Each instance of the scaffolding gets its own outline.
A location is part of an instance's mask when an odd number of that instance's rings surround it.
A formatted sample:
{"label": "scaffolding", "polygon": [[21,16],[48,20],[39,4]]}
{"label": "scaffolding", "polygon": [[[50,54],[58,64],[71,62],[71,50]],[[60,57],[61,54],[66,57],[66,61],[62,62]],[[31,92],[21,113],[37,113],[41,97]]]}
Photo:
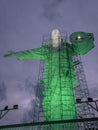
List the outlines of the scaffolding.
{"label": "scaffolding", "polygon": [[[81,59],[81,56],[72,56],[71,58],[70,51],[70,44],[66,42],[66,46],[63,44],[66,39],[65,37],[62,37],[62,44],[61,48],[59,48],[60,50],[58,50],[59,53],[55,55],[55,59],[59,59],[58,61],[59,65],[57,65],[59,69],[59,73],[58,71],[60,77],[59,80],[60,80],[58,88],[59,87],[60,87],[59,96],[58,101],[59,99],[59,103],[57,106],[53,106],[49,105],[55,97],[51,97],[52,92],[55,96],[55,90],[57,86],[57,84],[56,83],[54,89],[50,88],[52,87],[47,87],[47,94],[43,94],[43,91],[45,91],[44,85],[49,86],[50,86],[52,79],[49,78],[48,80],[44,78],[46,78],[46,73],[44,70],[46,65],[44,61],[40,61],[39,82],[38,90],[36,91],[40,92],[38,94],[38,98],[40,99],[40,103],[39,107],[35,106],[35,112],[34,119],[36,120],[33,120],[34,122],[39,121],[52,121],[59,120],[78,119],[93,118],[95,117],[93,109],[86,103],[85,102],[81,104],[77,104],[77,100],[80,99],[84,101],[88,99],[90,97],[88,88]],[[45,46],[47,50],[47,45],[49,48],[50,53],[47,54],[47,57],[50,58],[50,62],[52,62],[49,64],[50,70],[48,71],[48,75],[52,78],[52,74],[54,73],[52,66],[53,68],[52,60],[53,62],[52,56],[53,58],[53,53],[51,45],[51,39],[44,39],[43,42],[42,47]],[[54,119],[53,116],[53,112],[55,115],[58,113],[55,113],[56,109],[56,107],[59,107],[59,110],[56,110],[60,113],[59,117],[58,117]],[[63,76],[65,75],[71,77],[67,80],[63,80],[61,71],[63,71],[64,74]],[[90,127],[90,123],[84,123],[82,122],[83,127],[85,128],[86,126]],[[44,82],[42,81],[45,80],[49,83],[41,85],[40,82],[40,81]],[[43,100],[46,99],[46,100],[43,107]],[[48,113],[48,114],[45,115],[45,109]],[[67,68],[64,70],[62,70],[63,67]],[[60,49],[61,50],[63,51],[61,53]],[[68,98],[63,98],[63,97],[67,97]],[[65,70],[66,72],[65,74],[64,72]],[[67,82],[67,86],[66,86],[66,82]],[[66,110],[66,106],[68,106],[67,108]],[[72,60],[69,59],[73,58],[72,59]],[[66,66],[63,65],[66,64]],[[66,57],[65,55],[66,53]],[[65,62],[64,60],[65,58]],[[55,60],[54,62],[56,62]],[[65,90],[65,86],[66,88]],[[67,94],[66,92],[67,90]],[[75,129],[77,129],[76,127]],[[47,72],[47,69],[46,70]],[[76,87],[73,87],[74,86]],[[51,93],[48,93],[49,92]],[[64,100],[66,101],[63,101]],[[53,108],[53,111],[52,110]],[[78,128],[78,125],[77,126]]]}
{"label": "scaffolding", "polygon": [[[44,95],[43,104],[41,104],[39,112],[41,113],[37,114],[35,119],[40,121],[41,120],[37,117],[41,114],[42,115],[42,109],[43,111],[45,119],[43,119],[49,121],[53,120],[57,120],[62,119],[60,120],[67,119],[71,119],[69,118],[75,119],[77,114],[76,113],[75,101],[74,96],[74,87],[73,87],[76,82],[74,68],[74,66],[72,62],[71,57],[68,50],[70,45],[67,43],[63,44],[63,41],[65,41],[65,39],[62,39],[62,46],[59,48],[55,48],[58,50],[53,50],[51,44],[49,44],[51,40],[47,42],[44,41],[42,47],[45,46],[46,46],[46,50],[48,45],[49,52],[47,54],[47,59],[49,59],[48,64],[41,61],[40,66],[40,70],[39,81],[41,81],[44,85],[44,92],[41,91],[42,86],[42,84],[40,89],[40,84],[37,91],[39,91],[39,99],[42,99],[42,95]],[[36,111],[39,109],[35,107],[35,109]],[[45,112],[46,113],[48,114],[45,115]],[[46,68],[43,67],[47,66],[46,67]],[[39,113],[37,112],[35,112],[35,113]],[[66,105],[66,110],[65,108]],[[56,110],[57,108],[57,112]],[[67,77],[64,77],[65,76]],[[59,114],[61,115],[58,115]]]}
{"label": "scaffolding", "polygon": [[[89,33],[79,32],[75,32],[70,36],[70,40],[72,44],[68,43],[66,37],[61,37],[61,40],[59,46],[55,47],[52,46],[52,41],[49,37],[49,39],[44,39],[41,48],[33,49],[21,52],[18,52],[5,55],[5,57],[16,55],[16,56],[19,60],[36,59],[41,60],[40,62],[40,66],[39,77],[38,79],[39,83],[36,92],[37,90],[37,97],[38,97],[35,103],[33,119],[33,123],[29,124],[19,125],[20,127],[31,126],[27,128],[21,128],[23,129],[44,130],[90,130],[90,129],[94,130],[98,130],[98,118],[95,118],[94,112],[91,106],[93,105],[91,101],[91,104],[87,103],[88,100],[90,96],[85,76],[81,59],[80,55],[85,54],[94,47],[93,40],[93,34]],[[10,128],[9,127],[9,126],[2,126],[0,129]],[[16,127],[18,128],[17,124]]]}
{"label": "scaffolding", "polygon": [[[75,96],[77,101],[81,99],[81,101],[87,101],[90,96],[90,95],[88,87],[86,80],[86,79],[82,63],[81,58],[80,56],[74,56],[73,59],[76,72],[77,78],[77,84],[75,88]],[[90,118],[95,117],[94,112],[94,111],[88,104],[84,102],[85,103],[79,104],[77,102],[77,106],[78,118],[83,118],[81,119],[86,118]]]}

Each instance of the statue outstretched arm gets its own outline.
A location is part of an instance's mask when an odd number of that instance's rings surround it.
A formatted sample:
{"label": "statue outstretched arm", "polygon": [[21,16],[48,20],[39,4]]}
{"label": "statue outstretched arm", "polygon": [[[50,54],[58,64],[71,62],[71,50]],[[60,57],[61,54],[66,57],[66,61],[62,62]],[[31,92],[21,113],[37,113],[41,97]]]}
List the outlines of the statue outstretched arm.
{"label": "statue outstretched arm", "polygon": [[35,59],[41,60],[45,60],[45,55],[42,47],[40,48],[32,49],[28,50],[15,52],[13,51],[8,51],[8,54],[5,54],[4,57],[7,58],[15,56],[18,60],[33,60],[31,59],[35,60],[33,59],[37,60]]}
{"label": "statue outstretched arm", "polygon": [[70,40],[72,44],[71,45],[72,55],[83,55],[87,53],[92,49],[94,48],[94,37],[93,33],[79,32],[75,32],[70,35]]}

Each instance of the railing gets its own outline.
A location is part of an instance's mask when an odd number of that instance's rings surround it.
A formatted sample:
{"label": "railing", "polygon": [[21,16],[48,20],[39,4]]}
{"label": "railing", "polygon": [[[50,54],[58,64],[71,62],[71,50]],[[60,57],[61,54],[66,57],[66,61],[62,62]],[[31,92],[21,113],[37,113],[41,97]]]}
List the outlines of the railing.
{"label": "railing", "polygon": [[98,117],[96,118],[89,118],[81,119],[67,120],[51,121],[45,122],[29,123],[24,124],[20,124],[10,125],[0,126],[0,130],[98,130]]}

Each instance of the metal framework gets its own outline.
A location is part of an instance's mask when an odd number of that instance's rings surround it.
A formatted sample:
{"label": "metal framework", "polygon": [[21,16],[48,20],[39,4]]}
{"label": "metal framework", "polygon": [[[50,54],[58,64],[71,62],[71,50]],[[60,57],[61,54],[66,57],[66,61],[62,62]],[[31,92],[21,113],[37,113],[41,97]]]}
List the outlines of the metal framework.
{"label": "metal framework", "polygon": [[[73,59],[74,63],[77,76],[77,86],[75,88],[75,96],[77,100],[80,99],[83,101],[88,101],[86,100],[90,97],[89,90],[87,85],[86,78],[84,72],[83,65],[82,64],[81,57],[79,56],[74,56]],[[95,116],[94,113],[93,109],[86,103],[85,102],[81,104],[77,104],[78,119],[79,118],[91,118]]]}
{"label": "metal framework", "polygon": [[76,102],[80,104],[82,103],[82,104],[86,103],[88,105],[97,112],[98,112],[98,100],[93,100],[92,98],[88,98],[88,100],[86,101],[82,101],[81,99],[77,99]]}
{"label": "metal framework", "polygon": [[8,106],[5,106],[4,109],[0,110],[0,121],[5,115],[6,117],[6,115],[9,111],[16,110],[18,109],[18,105],[13,105],[13,108],[8,108]]}
{"label": "metal framework", "polygon": [[[39,83],[37,89],[37,97],[38,97],[34,105],[35,106],[34,108],[33,123],[23,124],[10,125],[4,126],[0,126],[1,130],[7,129],[5,130],[28,130],[26,129],[35,130],[98,130],[98,118],[95,118],[94,112],[93,109],[93,103],[89,97],[90,97],[88,88],[85,76],[81,59],[81,57],[77,55],[73,56],[73,51],[70,50],[72,49],[70,44],[66,42],[68,40],[64,37],[62,37],[61,40],[61,46],[57,48],[53,48],[51,45],[51,39],[46,39],[44,40],[41,48],[37,50],[36,51],[35,53],[39,54],[40,50],[43,56],[44,53],[44,56],[40,58],[39,56],[36,58],[40,59],[43,58],[40,62],[40,66],[39,77],[38,79]],[[95,101],[96,109],[97,112],[98,108]],[[22,58],[26,58],[22,57],[20,52],[20,59]],[[31,50],[27,51],[25,52],[31,52]],[[89,104],[88,100],[89,98],[90,102]],[[23,52],[22,52],[23,55],[25,53]],[[78,50],[78,49],[76,51],[80,52]],[[42,60],[46,60],[45,62]]]}
{"label": "metal framework", "polygon": [[[68,69],[71,69],[73,65],[76,72],[77,85],[76,86],[73,91],[74,91],[74,99],[76,100],[81,99],[83,101],[87,101],[87,98],[90,97],[88,88],[85,75],[84,72],[83,66],[82,64],[81,57],[79,56],[73,56],[73,63],[75,64],[72,64],[69,62],[68,61],[70,61],[71,60],[67,59],[67,63],[68,65]],[[35,105],[35,112],[33,120],[34,122],[38,121],[41,122],[39,121],[44,121],[44,111],[42,103],[43,98],[43,94],[44,86],[41,85],[40,82],[42,79],[45,79],[45,75],[44,70],[45,63],[44,61],[40,61],[40,66],[39,77],[38,81],[39,79],[39,85],[37,89],[39,101],[37,101]],[[80,103],[82,104],[77,103],[77,100],[76,102],[76,109],[77,119],[93,118],[95,117],[94,112],[91,106],[86,102]],[[87,127],[91,127],[92,124],[88,123],[89,122],[83,123],[82,121],[82,125],[85,129],[86,125]],[[45,44],[49,43],[50,40],[46,39],[43,42],[42,47]],[[64,113],[62,107],[64,104],[62,103],[62,99],[61,100],[61,105],[60,103],[62,115]],[[73,84],[73,83],[72,79],[74,75],[75,74],[70,72],[72,77],[69,82],[72,84]],[[68,57],[70,58],[68,51],[66,52]],[[63,36],[62,41],[66,40],[65,39]],[[60,63],[60,67],[62,67],[62,63]],[[51,111],[51,108],[47,109],[50,111]],[[38,107],[38,102],[39,102],[40,105]],[[63,57],[60,57],[60,61],[61,59]],[[48,105],[51,101],[49,103],[49,99],[48,101]],[[71,109],[69,110],[70,112],[71,114]],[[91,103],[90,103],[91,105],[93,104]],[[80,126],[79,129],[81,129]],[[98,129],[98,126],[96,126],[97,127]],[[49,56],[48,54],[47,56]],[[63,89],[62,87],[61,89]],[[69,96],[71,96],[70,94]],[[62,98],[62,95],[61,97]]]}
{"label": "metal framework", "polygon": [[[90,129],[94,130],[98,130],[98,118],[95,118],[95,116],[92,108],[95,108],[91,106],[93,106],[93,102],[92,101],[89,105],[88,99],[91,100],[89,94],[89,92],[82,64],[80,55],[83,55],[87,53],[92,49],[94,48],[94,37],[92,33],[79,32],[75,32],[70,35],[70,40],[72,44],[68,43],[66,38],[58,36],[51,39],[45,39],[43,42],[42,47],[39,48],[16,52],[10,51],[9,54],[5,54],[4,57],[10,57],[15,56],[19,60],[29,60],[33,59],[44,60],[45,62],[41,61],[40,63],[39,82],[37,89],[37,97],[38,97],[34,105],[35,105],[33,120],[35,123],[27,125],[27,124],[16,126],[17,128],[13,126],[1,126],[0,129],[8,129],[12,127],[20,129],[19,126],[25,127],[26,128],[21,128],[23,129],[44,130],[90,130]],[[29,127],[28,128],[24,126],[31,126]],[[56,30],[59,34],[60,34],[58,30]],[[4,116],[7,113],[5,112]],[[1,116],[2,118],[2,114],[1,112]]]}
{"label": "metal framework", "polygon": [[[98,125],[98,118],[84,118],[86,119],[82,119],[66,120],[51,121],[45,122],[40,122],[32,123],[20,124],[8,125],[4,126],[0,126],[0,130],[51,130],[51,128],[53,128],[52,130],[63,130],[61,129],[68,130],[73,130],[73,129],[77,130],[76,127],[78,123],[78,130],[98,130],[98,128],[96,124],[97,123]],[[85,125],[82,125],[85,123],[85,124],[89,124],[84,126]]]}
{"label": "metal framework", "polygon": [[[59,73],[60,77],[59,80],[60,80],[59,84],[60,90],[59,95],[59,99],[58,99],[60,103],[58,107],[60,106],[60,109],[61,117],[59,118],[63,119],[64,116],[69,116],[69,118],[76,115],[75,101],[74,96],[74,91],[72,87],[73,85],[73,81],[71,80],[75,80],[74,77],[75,77],[73,72],[71,71],[69,72],[68,70],[72,70],[70,69],[75,67],[73,65],[70,61],[69,63],[70,59],[70,56],[67,48],[65,49],[67,50],[63,50],[63,55],[65,52],[66,51],[66,56],[59,54],[61,53],[60,50],[57,56],[55,56],[55,60],[57,57],[59,60],[59,65],[58,63],[59,69]],[[42,100],[39,109],[37,106],[38,102],[36,102],[35,109],[34,122],[38,121],[42,121],[44,117],[44,113],[45,113],[43,109]],[[40,65],[39,80],[39,84],[40,84],[40,81],[46,78],[45,75],[44,67],[45,65],[44,61],[40,61]],[[67,81],[63,80],[62,72],[61,72],[62,67],[64,67],[64,63],[65,64],[66,72],[66,78],[68,74],[69,76],[70,74],[70,78]],[[38,97],[40,100],[43,99],[43,93],[42,91],[44,87],[41,85],[39,85],[38,89],[37,91],[39,92],[38,95]],[[51,105],[49,108],[49,105],[53,99],[52,98],[49,100],[47,100],[47,107],[50,109],[46,109],[50,114],[49,115],[52,121],[52,114],[51,109],[54,109],[50,107],[52,107]],[[53,62],[52,55],[52,51],[51,53],[52,48],[50,45],[49,50],[50,48],[50,53],[46,55],[48,56],[46,57],[50,57],[51,60],[49,61],[52,62]],[[51,78],[52,78],[53,72],[51,72],[50,71],[52,71],[52,65],[53,65],[51,62],[50,67],[49,74],[51,73]],[[50,40],[46,40],[45,42],[44,40],[42,46],[48,43],[49,45]],[[51,97],[51,92],[50,95],[46,95],[44,97],[45,99],[49,98],[49,96]],[[53,88],[49,87],[48,87],[47,91],[54,91],[56,90],[50,90]],[[70,93],[64,94],[64,91],[72,91],[72,93],[68,92]],[[67,106],[68,106],[66,110],[64,110],[64,107],[66,104],[67,101]],[[48,81],[48,86],[50,86],[50,80],[51,80],[50,78]],[[68,85],[68,87],[67,85],[65,90],[65,87],[66,81]],[[63,36],[62,41],[62,43],[65,39]],[[63,59],[65,59],[65,63],[63,61]],[[56,84],[54,89],[57,87]],[[70,103],[74,102],[73,105]],[[66,100],[64,103],[64,99]],[[77,117],[73,117],[73,119],[75,118]],[[70,45],[68,44],[67,44],[68,46]],[[72,112],[73,110],[74,112],[74,113]],[[69,115],[67,115],[68,112]],[[64,47],[63,45],[62,48]],[[66,112],[67,110],[67,113]]]}

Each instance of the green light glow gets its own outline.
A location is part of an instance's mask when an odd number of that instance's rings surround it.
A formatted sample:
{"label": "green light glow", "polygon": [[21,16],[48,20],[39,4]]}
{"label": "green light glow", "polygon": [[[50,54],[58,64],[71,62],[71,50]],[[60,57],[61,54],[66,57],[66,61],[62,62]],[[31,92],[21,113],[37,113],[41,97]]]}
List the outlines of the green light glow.
{"label": "green light glow", "polygon": [[70,40],[72,44],[68,44],[67,45],[66,40],[63,44],[59,49],[51,47],[48,45],[44,45],[40,48],[23,51],[18,52],[14,52],[10,51],[10,53],[6,55],[3,56],[6,57],[16,56],[18,60],[31,60],[35,59],[40,60],[44,60],[46,65],[44,71],[45,75],[45,79],[42,79],[41,82],[44,86],[43,97],[44,95],[43,103],[43,107],[45,115],[45,120],[49,121],[58,120],[76,119],[77,117],[76,110],[76,106],[74,92],[74,88],[76,85],[76,77],[74,67],[74,65],[72,61],[72,56],[77,55],[81,55],[85,54],[91,50],[94,46],[93,41],[94,41],[93,34],[91,33],[80,32],[76,32],[70,35]]}
{"label": "green light glow", "polygon": [[[73,86],[77,85],[76,84],[75,74],[72,61],[71,54],[69,58],[67,54],[66,53],[66,42],[62,49],[58,50],[56,50],[52,48],[48,51],[50,52],[46,60],[46,64],[45,73],[46,77],[43,81],[44,89],[45,87],[44,91],[43,95],[44,95],[43,105],[45,112],[45,116],[46,120],[56,120],[67,119],[71,119],[76,118],[76,109],[75,104],[74,93]],[[66,60],[69,59],[69,61]]]}

